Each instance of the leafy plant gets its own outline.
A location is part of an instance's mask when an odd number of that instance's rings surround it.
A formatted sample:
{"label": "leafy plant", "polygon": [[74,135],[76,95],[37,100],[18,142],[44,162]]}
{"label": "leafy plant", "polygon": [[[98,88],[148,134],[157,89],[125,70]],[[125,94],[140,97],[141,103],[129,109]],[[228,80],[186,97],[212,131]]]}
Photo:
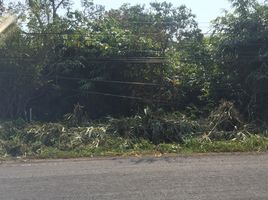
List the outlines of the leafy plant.
{"label": "leafy plant", "polygon": [[183,136],[188,135],[194,134],[202,129],[197,122],[192,121],[188,119],[184,116],[179,117],[175,115],[174,116],[170,115],[168,116],[160,112],[152,112],[148,107],[145,111],[144,115],[138,116],[132,118],[116,119],[110,119],[110,126],[107,131],[120,136],[132,138],[143,138],[148,139],[154,143],[157,144],[164,142],[170,143],[175,142],[183,143]]}

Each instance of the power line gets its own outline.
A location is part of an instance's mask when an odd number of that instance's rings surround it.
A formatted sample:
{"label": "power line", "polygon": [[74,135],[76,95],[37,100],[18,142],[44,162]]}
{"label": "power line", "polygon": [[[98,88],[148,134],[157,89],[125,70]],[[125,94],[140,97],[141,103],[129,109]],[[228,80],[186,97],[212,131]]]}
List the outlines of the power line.
{"label": "power line", "polygon": [[[158,103],[165,104],[169,105],[169,102],[161,100],[150,99],[146,99],[141,97],[125,95],[121,95],[117,94],[108,93],[93,91],[79,90],[75,89],[71,89],[61,88],[62,91],[68,91],[79,92],[78,96],[79,95],[84,94],[90,95],[94,95],[110,97],[125,99],[134,100],[145,102]],[[128,83],[132,83],[130,82],[125,82]],[[0,74],[2,73],[1,71]],[[123,83],[122,81],[121,83]]]}
{"label": "power line", "polygon": [[172,105],[172,103],[171,101],[157,100],[155,98],[151,99],[148,99],[140,97],[135,96],[123,95],[109,93],[93,91],[89,91],[73,89],[62,89],[68,91],[79,92],[78,96],[79,95],[81,95],[81,93],[89,95],[93,95],[102,96],[118,98],[124,99],[133,100],[144,102],[157,103],[165,105]]}
{"label": "power line", "polygon": [[[80,77],[75,77],[57,76],[59,75],[51,76],[47,76],[45,75],[42,77],[46,78],[62,80],[71,80],[84,81],[100,83],[104,83],[119,84],[131,85],[142,86],[154,86],[158,87],[165,86],[160,84],[155,83],[139,82],[120,81],[108,80],[101,80],[91,79]],[[34,76],[32,74],[20,73],[4,72],[0,72],[0,74],[8,75],[12,75],[17,76],[15,75],[23,76],[31,78]]]}
{"label": "power line", "polygon": [[[88,60],[89,62],[94,63],[119,63],[138,64],[163,64],[169,62],[163,57],[128,57],[124,58],[92,58],[94,59],[88,58]],[[0,60],[8,60],[6,61],[13,60],[17,60],[29,61],[33,61],[37,60],[32,58],[18,57],[0,57]]]}
{"label": "power line", "polygon": [[84,81],[100,83],[104,83],[119,84],[133,85],[148,86],[162,86],[162,85],[154,83],[138,82],[119,81],[102,80],[89,79],[85,78],[66,77],[60,76],[56,76],[57,79],[68,80],[75,80]]}
{"label": "power line", "polygon": [[[126,55],[122,55],[119,57],[113,57],[115,58],[109,57],[95,58],[85,57],[87,60],[87,62],[97,63],[102,62],[108,62],[135,63],[139,64],[146,63],[153,64],[164,63],[168,63],[168,55],[165,57],[161,56],[151,57],[130,57]],[[221,54],[217,57],[218,59],[220,55],[221,56],[225,58],[231,57],[230,58],[235,60],[241,58],[253,58],[266,59],[268,56],[267,54],[259,55],[257,55],[252,53],[248,53],[238,54],[234,53],[232,54]],[[210,56],[211,57],[207,57],[203,55],[197,55],[191,56],[192,55],[181,58],[177,57],[178,61],[188,61],[203,60],[206,58],[214,59],[214,57]],[[14,60],[14,61],[18,60],[33,61],[38,59],[40,58],[18,56],[14,57],[7,56],[5,57],[0,57],[0,60],[5,60],[10,61]],[[79,60],[79,56],[78,58],[67,59],[69,60]],[[135,51],[132,53],[139,53],[139,51]],[[148,51],[144,51],[142,52],[146,52]]]}
{"label": "power line", "polygon": [[154,103],[158,102],[160,103],[163,101],[151,99],[146,99],[141,97],[131,96],[119,95],[108,93],[104,93],[92,91],[83,91],[81,92],[85,94],[96,95],[104,96],[113,97],[125,99],[128,99],[141,101],[146,102],[156,102]]}

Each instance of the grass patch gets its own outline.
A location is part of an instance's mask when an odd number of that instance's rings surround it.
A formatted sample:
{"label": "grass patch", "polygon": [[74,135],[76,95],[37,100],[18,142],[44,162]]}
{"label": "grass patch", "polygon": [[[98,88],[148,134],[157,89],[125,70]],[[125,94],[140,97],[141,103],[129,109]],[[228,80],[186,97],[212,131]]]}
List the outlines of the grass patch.
{"label": "grass patch", "polygon": [[199,139],[195,138],[190,139],[186,140],[186,143],[181,147],[181,151],[180,152],[200,153],[221,152],[264,152],[268,151],[268,138],[262,136],[252,135],[251,136],[241,141],[213,141],[211,142],[207,141],[203,141]]}
{"label": "grass patch", "polygon": [[[45,147],[40,149],[39,153],[24,155],[28,158],[41,159],[52,159],[61,158],[65,159],[69,158],[90,157],[98,157],[121,156],[151,155],[176,154],[208,153],[240,152],[268,152],[268,138],[261,136],[253,135],[242,141],[212,141],[214,142],[205,141],[199,138],[191,138],[185,139],[185,144],[167,144],[163,143],[158,145],[154,145],[154,144],[146,140],[135,141],[126,141],[122,139],[114,138],[108,145],[104,146],[93,147],[92,145],[88,145],[70,150],[61,150],[57,148],[53,147]],[[4,156],[3,150],[1,156]]]}
{"label": "grass patch", "polygon": [[139,142],[135,141],[124,140],[121,138],[112,138],[114,139],[110,139],[109,143],[104,146],[93,147],[92,145],[88,145],[81,147],[68,151],[60,150],[56,148],[48,147],[45,148],[40,151],[40,154],[39,154],[34,157],[43,159],[48,158],[71,158],[88,157],[92,157],[115,156],[130,156],[144,154],[152,154],[157,152],[156,147],[156,146],[146,140],[140,140]]}

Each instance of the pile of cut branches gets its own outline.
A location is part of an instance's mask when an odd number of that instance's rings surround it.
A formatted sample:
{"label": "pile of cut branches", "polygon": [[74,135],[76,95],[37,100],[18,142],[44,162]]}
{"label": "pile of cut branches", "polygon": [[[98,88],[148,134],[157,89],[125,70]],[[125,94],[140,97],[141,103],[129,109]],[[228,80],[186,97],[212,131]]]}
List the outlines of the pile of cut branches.
{"label": "pile of cut branches", "polygon": [[242,120],[240,115],[233,102],[226,101],[222,101],[219,107],[212,111],[210,115],[207,120],[207,128],[206,126],[207,131],[206,132],[203,136],[203,138],[210,141],[213,140],[242,140],[246,138],[246,137],[249,133],[246,129],[245,123]]}

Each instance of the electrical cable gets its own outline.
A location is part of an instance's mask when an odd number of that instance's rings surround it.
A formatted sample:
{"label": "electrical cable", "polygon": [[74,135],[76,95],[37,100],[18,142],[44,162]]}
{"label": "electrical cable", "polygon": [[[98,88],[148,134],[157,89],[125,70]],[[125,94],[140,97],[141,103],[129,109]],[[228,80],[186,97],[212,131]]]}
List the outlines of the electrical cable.
{"label": "electrical cable", "polygon": [[[163,86],[163,85],[155,83],[137,82],[121,81],[105,80],[101,80],[91,79],[79,77],[75,77],[57,76],[59,75],[51,76],[45,76],[44,74],[44,78],[50,79],[67,80],[71,80],[84,81],[100,83],[120,84],[130,85],[143,86],[152,86],[159,87]],[[18,73],[6,72],[0,72],[0,74],[7,75],[14,75],[14,76],[18,75]],[[30,77],[31,79],[33,75],[24,73],[19,73],[19,76]]]}

